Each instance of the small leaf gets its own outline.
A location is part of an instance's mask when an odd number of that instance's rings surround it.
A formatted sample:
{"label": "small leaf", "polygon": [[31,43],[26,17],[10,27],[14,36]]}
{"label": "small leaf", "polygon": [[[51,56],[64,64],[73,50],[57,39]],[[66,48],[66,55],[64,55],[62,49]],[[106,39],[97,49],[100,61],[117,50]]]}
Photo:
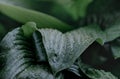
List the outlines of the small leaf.
{"label": "small leaf", "polygon": [[32,35],[34,31],[36,31],[37,30],[36,23],[32,22],[30,22],[26,23],[26,24],[22,26],[23,31],[25,36],[28,37]]}
{"label": "small leaf", "polygon": [[78,19],[80,17],[84,17],[86,15],[86,11],[87,7],[92,1],[93,0],[56,0],[57,4],[58,3],[65,8],[68,12],[69,13],[71,14],[74,19]]}
{"label": "small leaf", "polygon": [[104,41],[101,39],[99,38],[95,40],[99,43],[99,44],[104,45]]}
{"label": "small leaf", "polygon": [[0,12],[1,12],[6,15],[16,20],[17,21],[22,22],[20,23],[25,23],[30,21],[34,21],[38,26],[36,27],[41,28],[54,28],[60,30],[64,32],[65,31],[71,30],[74,28],[72,27],[71,27],[68,25],[57,19],[56,18],[49,15],[45,14],[44,13],[31,10],[20,7],[7,4],[0,3]]}

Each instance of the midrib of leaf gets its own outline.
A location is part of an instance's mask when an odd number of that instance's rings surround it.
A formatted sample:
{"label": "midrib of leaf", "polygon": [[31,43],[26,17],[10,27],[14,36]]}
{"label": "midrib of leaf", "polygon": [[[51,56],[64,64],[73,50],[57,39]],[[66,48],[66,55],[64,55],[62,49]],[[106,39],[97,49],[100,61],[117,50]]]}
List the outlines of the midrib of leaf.
{"label": "midrib of leaf", "polygon": [[38,26],[36,27],[41,28],[52,28],[57,29],[64,32],[65,31],[71,30],[74,28],[69,25],[57,19],[56,18],[49,15],[45,14],[44,13],[31,10],[20,7],[7,4],[0,3],[0,12],[16,20],[17,21],[22,22],[20,23],[25,23],[31,21],[32,21],[36,22]]}

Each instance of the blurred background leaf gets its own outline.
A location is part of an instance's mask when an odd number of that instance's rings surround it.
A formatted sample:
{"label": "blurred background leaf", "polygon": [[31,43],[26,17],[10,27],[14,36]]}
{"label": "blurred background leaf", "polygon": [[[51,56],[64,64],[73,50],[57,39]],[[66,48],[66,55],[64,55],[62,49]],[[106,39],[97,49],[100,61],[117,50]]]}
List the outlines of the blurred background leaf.
{"label": "blurred background leaf", "polygon": [[74,20],[75,19],[76,20],[80,17],[84,17],[86,14],[87,6],[93,1],[91,0],[56,0],[56,2],[60,4],[62,7],[63,5],[63,9],[64,7],[68,13],[70,13]]}
{"label": "blurred background leaf", "polygon": [[[81,19],[83,20],[85,18],[83,17],[77,17],[80,18],[80,20],[74,20],[71,16],[71,15],[68,11],[69,10],[70,12],[74,12],[74,10],[71,10],[71,6],[68,10],[68,7],[66,11],[66,9],[63,5],[59,5],[61,4],[56,1],[58,1],[62,2],[64,0],[33,0],[35,1],[31,0],[0,0],[0,4],[1,2],[6,3],[7,3],[23,7],[36,10],[39,11],[49,14],[67,23],[74,26],[74,27],[78,27],[80,26],[79,24]],[[95,16],[97,20],[98,18],[99,20],[98,16],[105,14],[106,17],[107,14],[111,14],[115,15],[116,12],[117,14],[120,10],[119,2],[120,2],[119,0],[111,0],[107,1],[103,0],[77,0],[78,2],[78,3],[82,4],[80,3],[84,3],[84,5],[77,5],[81,7],[82,6],[84,6],[83,11],[80,10],[82,9],[78,10],[82,12],[87,15],[85,17],[86,19],[86,17],[89,18],[88,16]],[[64,2],[70,1],[70,3],[67,3],[71,5],[72,4],[76,1],[72,0],[74,1],[70,0],[65,0]],[[92,20],[93,19],[89,20],[92,21]],[[103,17],[105,16],[100,16]],[[75,7],[74,9],[76,9]],[[114,19],[116,19],[115,17]]]}
{"label": "blurred background leaf", "polygon": [[7,4],[1,3],[0,5],[0,9],[1,13],[2,13],[8,16],[9,17],[10,17],[15,20],[19,22],[24,23],[31,21],[36,22],[38,28],[52,28],[57,29],[63,32],[66,31],[73,29],[74,28],[70,27],[71,26],[67,24],[54,17],[51,16],[44,13],[32,10],[20,7]]}

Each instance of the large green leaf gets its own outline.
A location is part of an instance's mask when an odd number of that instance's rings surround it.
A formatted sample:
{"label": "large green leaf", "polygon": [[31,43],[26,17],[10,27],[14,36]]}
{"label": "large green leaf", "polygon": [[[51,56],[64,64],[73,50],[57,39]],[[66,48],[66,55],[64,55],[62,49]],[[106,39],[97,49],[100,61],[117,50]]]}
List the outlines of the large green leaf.
{"label": "large green leaf", "polygon": [[62,6],[71,14],[74,19],[78,19],[80,17],[84,17],[86,15],[86,11],[87,7],[92,1],[93,0],[56,0],[56,2],[60,4]]}
{"label": "large green leaf", "polygon": [[58,29],[62,31],[65,31],[73,29],[73,28],[57,19],[54,17],[48,15],[41,12],[39,12],[27,9],[20,7],[7,4],[0,3],[0,13],[1,11],[4,15],[5,14],[10,17],[20,22],[25,23],[29,21],[33,21],[37,23],[38,26],[36,27],[41,28],[53,28]]}
{"label": "large green leaf", "polygon": [[95,25],[93,25],[86,27],[82,28],[69,32],[68,32],[64,34],[59,31],[51,29],[41,29],[39,30],[42,35],[43,42],[45,47],[49,62],[51,66],[54,73],[56,73],[62,70],[71,66],[75,61],[82,53],[84,50],[98,38],[100,37],[102,32],[101,31],[98,27],[97,29]]}
{"label": "large green leaf", "polygon": [[33,0],[35,1],[31,0],[0,0],[0,3],[5,3],[19,6],[27,8],[32,9],[43,12],[47,13],[51,13],[51,9],[53,5],[53,2],[55,1],[51,0]]}
{"label": "large green leaf", "polygon": [[[3,39],[0,44],[1,49],[0,56],[0,79],[63,79],[63,76],[61,74],[59,75],[55,78],[55,76],[51,73],[51,69],[50,69],[48,64],[44,64],[40,62],[42,61],[38,59],[40,59],[37,53],[44,53],[42,52],[38,52],[36,51],[37,47],[36,46],[33,41],[31,37],[27,38],[26,37],[24,34],[23,29],[19,28],[17,28],[7,34]],[[26,24],[28,27],[29,22],[28,24]],[[34,39],[33,37],[34,40],[38,40],[36,39]],[[41,41],[38,42],[41,43]],[[39,39],[41,39],[40,37]],[[39,47],[40,49],[40,46]]]}
{"label": "large green leaf", "polygon": [[[33,0],[35,1],[31,0],[0,0],[0,3],[3,3],[1,2],[14,5],[26,8],[31,9],[45,13],[53,16],[61,20],[70,24],[72,24],[71,21],[73,21],[72,18],[68,12],[62,7],[56,3],[54,2],[57,0]],[[4,18],[5,20],[7,19],[5,18]]]}

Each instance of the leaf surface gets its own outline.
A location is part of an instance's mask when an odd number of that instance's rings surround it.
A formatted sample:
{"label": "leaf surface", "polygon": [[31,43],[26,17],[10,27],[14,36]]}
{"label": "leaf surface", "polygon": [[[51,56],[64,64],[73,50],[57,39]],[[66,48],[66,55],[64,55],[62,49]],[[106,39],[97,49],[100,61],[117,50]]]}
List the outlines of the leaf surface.
{"label": "leaf surface", "polygon": [[[64,34],[57,30],[49,29],[41,29],[39,30],[42,35],[43,41],[43,43],[45,47],[48,58],[48,60],[51,66],[54,73],[56,73],[62,70],[71,66],[75,61],[83,52],[86,48],[94,42],[101,34],[102,33],[99,28],[93,29],[97,26],[89,26],[87,27],[82,28],[69,32],[68,32]],[[99,31],[99,35],[98,33]]]}
{"label": "leaf surface", "polygon": [[[90,25],[92,26],[88,26],[81,28],[65,33],[64,34],[57,30],[49,29],[41,29],[39,30],[42,35],[43,39],[43,42],[45,47],[49,62],[51,66],[54,73],[56,73],[62,70],[71,66],[75,61],[84,51],[84,50],[96,40],[101,44],[107,42],[111,41],[118,37],[119,35],[120,37],[119,32],[119,28],[118,28],[119,26],[109,28],[108,30],[104,31],[101,30],[101,29],[94,25]],[[111,37],[108,35],[112,35],[113,34],[117,34]],[[100,43],[99,40],[96,39],[100,39]]]}
{"label": "leaf surface", "polygon": [[[1,48],[0,57],[0,79],[63,79],[63,75],[59,75],[55,78],[56,77],[52,74],[48,64],[44,64],[40,62],[44,60],[40,60],[43,58],[38,58],[40,59],[36,58],[40,56],[36,56],[39,54],[44,52],[43,51],[41,52],[36,51],[37,47],[39,44],[36,46],[35,42],[34,43],[31,37],[29,37],[29,38],[25,36],[22,28],[19,27],[15,29],[7,34],[3,39],[0,44],[0,50]],[[34,41],[38,41],[37,40],[37,39],[38,38],[34,39],[36,36],[33,37]],[[28,26],[29,22],[28,24],[23,25],[25,26]],[[38,42],[41,43],[41,41]],[[41,50],[42,50],[42,49],[38,49]],[[39,39],[41,39],[40,37]],[[38,47],[40,48],[40,46]]]}
{"label": "leaf surface", "polygon": [[113,74],[109,72],[105,72],[104,70],[99,70],[90,68],[86,70],[86,73],[89,78],[94,79],[119,79],[113,75]]}
{"label": "leaf surface", "polygon": [[92,68],[91,67],[87,65],[82,62],[80,61],[82,60],[78,60],[78,64],[81,70],[82,70],[85,75],[86,73],[86,77],[87,76],[91,79],[119,79],[110,72],[105,72],[104,70],[100,70]]}
{"label": "leaf surface", "polygon": [[54,28],[60,30],[64,32],[65,31],[71,30],[74,28],[70,26],[65,23],[63,23],[63,22],[59,20],[54,17],[51,16],[44,13],[31,10],[20,7],[7,4],[0,3],[0,12],[1,12],[6,15],[16,20],[17,21],[22,22],[20,23],[25,23],[31,21],[36,22],[38,28]]}

